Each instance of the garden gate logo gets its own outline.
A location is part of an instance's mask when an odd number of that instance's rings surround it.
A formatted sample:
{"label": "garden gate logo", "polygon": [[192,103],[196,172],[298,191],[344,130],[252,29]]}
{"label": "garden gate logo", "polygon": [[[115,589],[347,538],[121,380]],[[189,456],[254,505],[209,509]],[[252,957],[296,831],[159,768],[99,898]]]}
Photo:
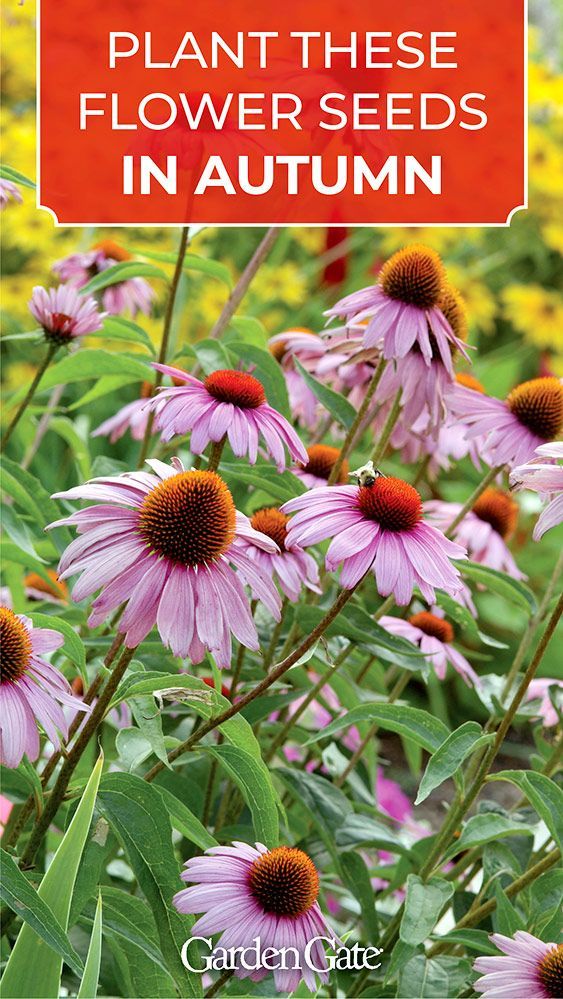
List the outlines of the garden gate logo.
{"label": "garden gate logo", "polygon": [[[200,974],[212,971],[234,971],[241,968],[248,972],[265,971],[302,971],[306,968],[317,974],[329,973],[335,970],[346,971],[373,971],[380,968],[381,962],[377,959],[384,952],[375,946],[363,947],[357,943],[350,947],[340,945],[335,937],[315,936],[309,940],[301,953],[295,946],[278,947],[272,946],[263,947],[260,937],[256,936],[248,947],[213,948],[211,937],[194,936],[185,941],[181,951],[182,962],[189,971]],[[204,956],[200,967],[191,965],[196,944],[203,944],[208,952]],[[334,953],[324,955],[323,963],[319,964],[319,945],[328,946]]]}
{"label": "garden gate logo", "polygon": [[184,0],[167,0],[165,19],[158,4],[144,0],[132,5],[126,0],[82,9],[83,0],[43,0],[40,21],[40,201],[63,224],[317,224],[506,225],[515,211],[526,206],[525,0],[473,0],[454,0],[445,7],[441,0],[390,2],[326,0],[303,4],[298,0],[256,8],[234,0],[192,6],[187,19]]}

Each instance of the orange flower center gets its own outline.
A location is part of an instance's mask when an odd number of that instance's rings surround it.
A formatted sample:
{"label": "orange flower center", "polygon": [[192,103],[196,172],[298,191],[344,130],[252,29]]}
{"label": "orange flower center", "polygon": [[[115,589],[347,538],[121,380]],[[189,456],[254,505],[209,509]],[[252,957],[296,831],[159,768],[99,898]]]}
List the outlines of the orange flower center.
{"label": "orange flower center", "polygon": [[15,682],[21,678],[29,664],[32,652],[32,644],[29,632],[23,623],[10,608],[0,607],[0,683],[9,682]]}
{"label": "orange flower center", "polygon": [[67,344],[72,338],[72,318],[66,314],[62,313],[52,313],[51,316],[49,326],[42,326],[46,340],[54,343]]}
{"label": "orange flower center", "polygon": [[460,372],[455,375],[456,381],[464,387],[480,393],[485,394],[485,389],[479,380],[469,373]]}
{"label": "orange flower center", "polygon": [[179,473],[163,481],[147,495],[140,510],[139,532],[151,550],[179,564],[192,567],[216,561],[228,548],[235,536],[235,508],[230,491],[222,479],[214,472],[193,470]]}
{"label": "orange flower center", "polygon": [[263,508],[255,512],[251,518],[251,525],[254,530],[264,533],[276,543],[282,552],[285,551],[285,540],[287,533],[287,525],[289,517],[275,507]]}
{"label": "orange flower center", "polygon": [[563,995],[563,944],[559,944],[558,946],[548,951],[539,963],[538,972],[538,976],[547,993],[552,999],[556,999]]}
{"label": "orange flower center", "polygon": [[297,918],[305,914],[316,901],[319,888],[319,879],[315,866],[307,854],[297,848],[281,846],[263,854],[253,862],[249,874],[248,885],[253,896],[265,912],[292,918]]}
{"label": "orange flower center", "polygon": [[380,284],[385,294],[390,298],[424,309],[430,308],[439,304],[445,279],[445,272],[439,256],[434,250],[420,245],[412,245],[393,254],[382,267],[379,277]]}
{"label": "orange flower center", "polygon": [[209,375],[205,380],[204,384],[209,394],[219,401],[230,403],[244,409],[254,409],[265,403],[266,399],[263,386],[255,377],[249,374],[233,370],[218,370]]}
{"label": "orange flower center", "polygon": [[494,488],[487,488],[473,506],[473,513],[480,519],[486,522],[504,539],[509,538],[513,533],[516,526],[518,515],[518,505],[512,497],[501,490]]}
{"label": "orange flower center", "polygon": [[557,377],[550,376],[533,379],[523,383],[511,391],[506,401],[510,410],[524,426],[545,441],[550,441],[556,438],[563,427],[563,386]]}
{"label": "orange flower center", "polygon": [[146,399],[151,397],[153,393],[154,389],[153,383],[148,381],[144,381],[141,385],[141,389],[140,396],[141,399]]}
{"label": "orange flower center", "polygon": [[454,638],[454,631],[452,625],[443,619],[427,611],[422,611],[410,617],[408,620],[411,625],[418,628],[428,635],[435,638],[444,643],[451,643]]}
{"label": "orange flower center", "polygon": [[131,254],[116,242],[110,239],[97,242],[93,245],[92,249],[100,251],[107,257],[119,262],[124,262],[131,259]]}
{"label": "orange flower center", "polygon": [[60,581],[55,571],[49,568],[46,573],[51,581],[51,585],[39,575],[35,573],[31,573],[26,576],[23,585],[59,599],[67,599],[68,595],[68,587],[64,581]]}
{"label": "orange flower center", "polygon": [[450,326],[455,336],[463,341],[467,340],[468,328],[466,307],[462,297],[458,291],[448,285],[443,289],[441,298],[439,303],[439,307]]}
{"label": "orange flower center", "polygon": [[[307,450],[309,460],[304,469],[307,473],[313,474],[319,478],[327,480],[330,476],[332,470],[340,454],[340,450],[334,447],[321,444],[311,445]],[[338,480],[338,484],[344,484],[348,481],[349,463],[345,459],[342,464]]]}
{"label": "orange flower center", "polygon": [[[269,345],[269,350],[273,357],[280,363],[287,352],[288,346],[287,342],[281,341]],[[298,334],[314,336],[313,331],[308,328],[300,327],[294,327],[289,332]]]}
{"label": "orange flower center", "polygon": [[78,697],[82,697],[84,693],[84,684],[82,679],[79,675],[72,680],[71,684],[72,692]]}
{"label": "orange flower center", "polygon": [[379,523],[383,529],[394,532],[409,531],[422,519],[422,504],[420,495],[413,486],[397,478],[381,476],[372,485],[360,487],[358,494],[358,505],[364,516]]}

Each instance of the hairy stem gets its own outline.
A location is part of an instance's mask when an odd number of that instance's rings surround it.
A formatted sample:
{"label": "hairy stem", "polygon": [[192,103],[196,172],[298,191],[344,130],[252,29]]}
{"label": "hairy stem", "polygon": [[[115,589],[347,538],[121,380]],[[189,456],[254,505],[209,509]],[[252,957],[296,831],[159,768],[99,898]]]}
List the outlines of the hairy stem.
{"label": "hairy stem", "polygon": [[332,469],[326,485],[332,485],[339,480],[341,469],[344,462],[353,448],[356,436],[365,416],[375,392],[379,384],[388,361],[381,358],[373,374],[364,397],[354,420],[347,433],[343,443],[338,457]]}
{"label": "hairy stem", "polygon": [[376,469],[384,454],[390,439],[391,435],[399,417],[401,404],[402,386],[397,392],[378,441],[372,455],[372,460]]}
{"label": "hairy stem", "polygon": [[246,294],[251,283],[260,267],[268,255],[281,231],[280,227],[271,227],[267,231],[237,282],[209,335],[211,339],[218,339],[226,328]]}
{"label": "hairy stem", "polygon": [[478,485],[449,525],[445,533],[448,538],[471,509],[485,490],[503,469],[505,465],[500,465],[490,469]]}

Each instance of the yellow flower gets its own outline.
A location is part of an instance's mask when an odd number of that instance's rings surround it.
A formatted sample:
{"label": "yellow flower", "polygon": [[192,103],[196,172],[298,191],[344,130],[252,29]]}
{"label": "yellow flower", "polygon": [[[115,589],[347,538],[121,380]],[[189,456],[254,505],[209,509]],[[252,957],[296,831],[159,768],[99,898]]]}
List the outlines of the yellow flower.
{"label": "yellow flower", "polygon": [[528,340],[539,347],[563,352],[563,303],[557,293],[546,289],[537,284],[528,284],[524,285],[511,285],[504,289],[501,296],[505,316],[517,330],[523,333]]}
{"label": "yellow flower", "polygon": [[253,297],[265,303],[279,302],[290,308],[302,305],[307,296],[307,281],[298,265],[290,261],[272,266],[265,266],[258,272],[251,288]]}
{"label": "yellow flower", "polygon": [[447,255],[448,251],[459,241],[459,230],[453,228],[431,227],[403,227],[399,228],[383,228],[375,230],[378,238],[378,249],[383,257],[389,256],[398,250],[413,242],[421,243],[432,248],[441,255]]}

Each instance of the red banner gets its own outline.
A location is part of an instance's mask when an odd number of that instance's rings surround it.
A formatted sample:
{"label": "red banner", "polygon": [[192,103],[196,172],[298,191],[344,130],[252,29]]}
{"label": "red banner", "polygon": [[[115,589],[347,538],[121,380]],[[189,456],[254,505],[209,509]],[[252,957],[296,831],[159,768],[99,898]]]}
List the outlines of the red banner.
{"label": "red banner", "polygon": [[505,225],[515,210],[526,205],[525,144],[525,0],[450,0],[358,1],[331,0],[258,5],[240,0],[212,0],[204,5],[123,0],[93,5],[82,0],[43,0],[40,21],[40,204],[52,211],[60,224],[300,224]]}

